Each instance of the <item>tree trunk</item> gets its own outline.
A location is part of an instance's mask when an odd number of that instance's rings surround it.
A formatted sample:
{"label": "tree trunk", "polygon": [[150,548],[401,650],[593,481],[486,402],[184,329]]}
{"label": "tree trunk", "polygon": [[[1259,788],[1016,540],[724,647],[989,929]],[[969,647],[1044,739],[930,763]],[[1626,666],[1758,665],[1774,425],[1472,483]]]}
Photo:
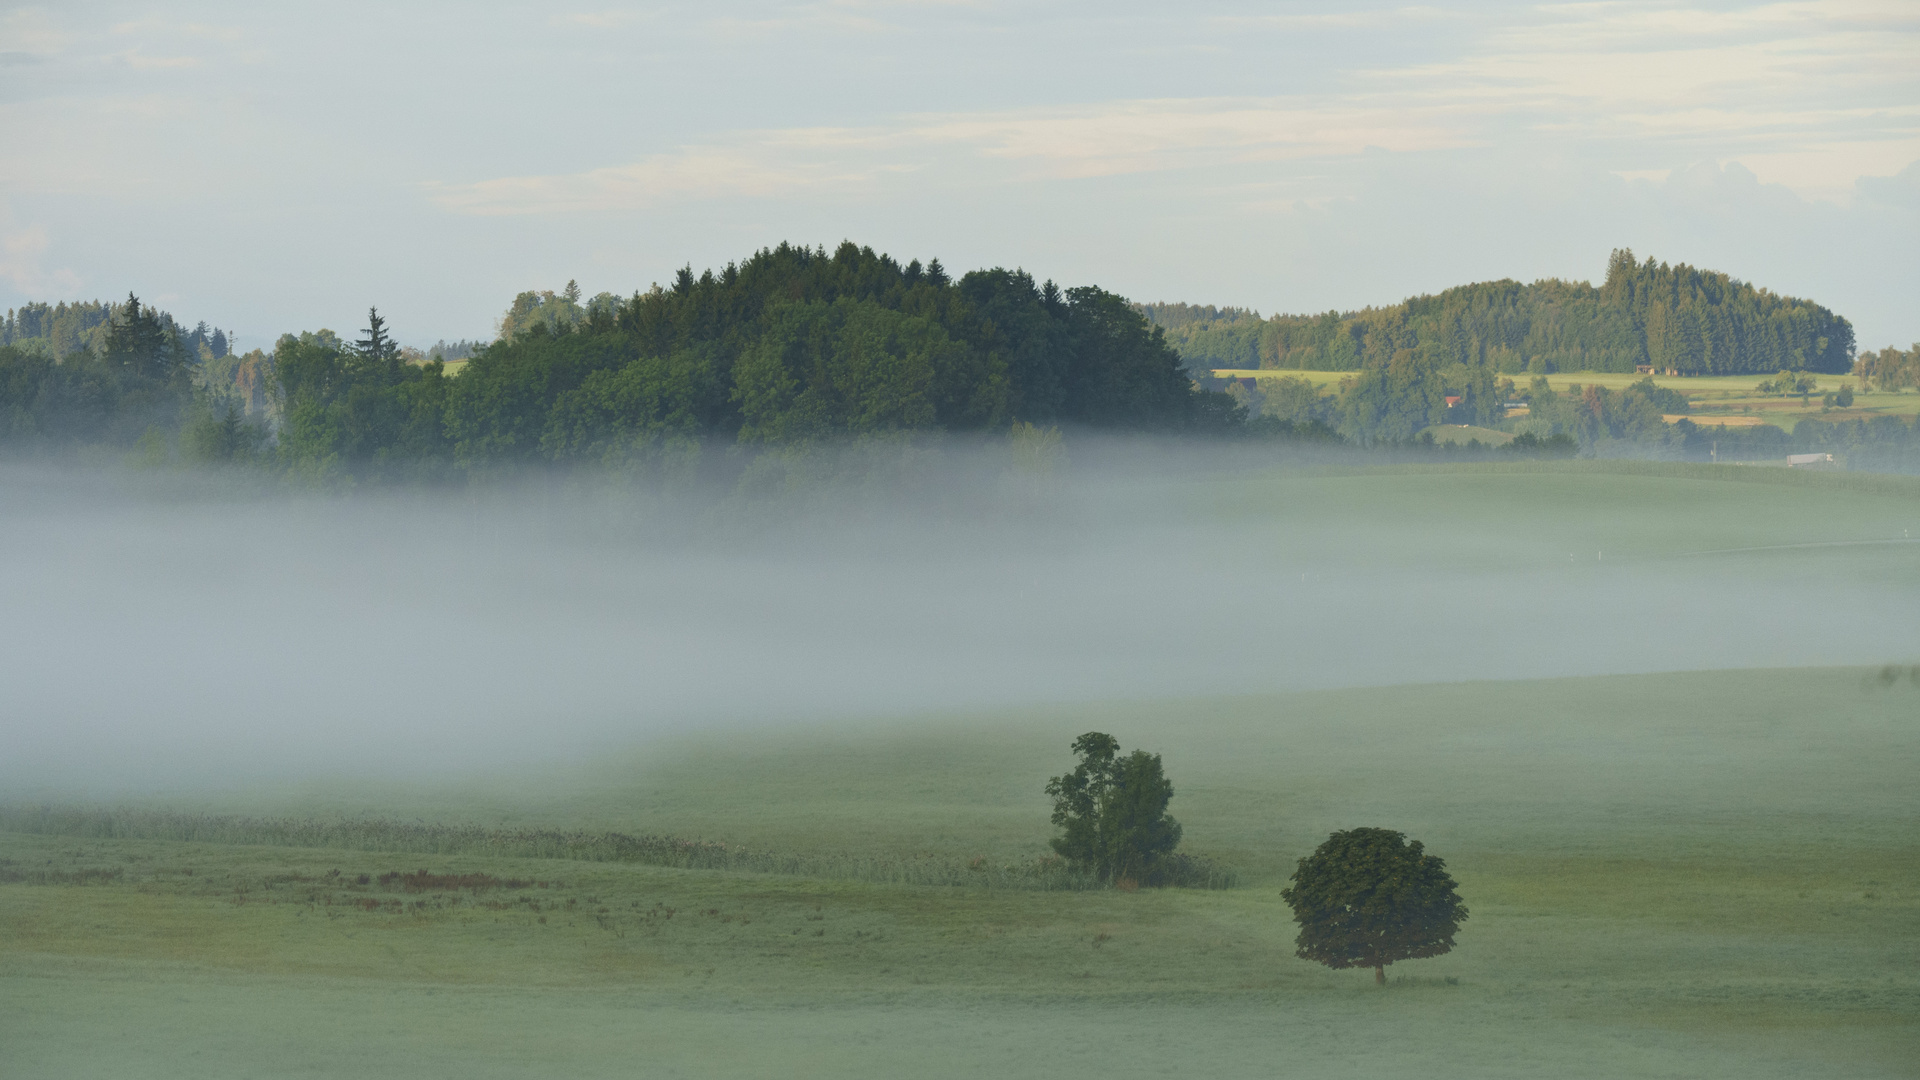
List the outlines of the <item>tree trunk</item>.
{"label": "tree trunk", "polygon": [[1375,964],[1376,985],[1385,985],[1386,982],[1384,974],[1384,964]]}

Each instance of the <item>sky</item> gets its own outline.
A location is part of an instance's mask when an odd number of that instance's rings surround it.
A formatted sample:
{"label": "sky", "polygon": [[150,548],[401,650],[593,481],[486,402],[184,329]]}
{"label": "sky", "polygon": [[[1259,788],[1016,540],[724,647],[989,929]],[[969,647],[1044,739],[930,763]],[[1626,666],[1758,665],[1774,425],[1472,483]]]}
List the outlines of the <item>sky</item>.
{"label": "sky", "polygon": [[1479,279],[1599,278],[1612,248],[1708,268],[1825,304],[1853,321],[1863,349],[1920,341],[1914,254],[1920,242],[1920,3],[1904,0],[1725,3],[1470,4],[1400,7],[1331,3],[1004,3],[997,0],[591,4],[63,3],[0,7],[0,305],[138,294],[184,320],[231,328],[243,350],[299,329],[355,330],[376,304],[404,344],[488,337],[516,292],[565,286],[623,294],[784,241],[832,246],[845,239],[955,269],[1017,265],[1066,285],[1097,284],[1137,300],[1232,304],[1270,313],[1356,309]]}

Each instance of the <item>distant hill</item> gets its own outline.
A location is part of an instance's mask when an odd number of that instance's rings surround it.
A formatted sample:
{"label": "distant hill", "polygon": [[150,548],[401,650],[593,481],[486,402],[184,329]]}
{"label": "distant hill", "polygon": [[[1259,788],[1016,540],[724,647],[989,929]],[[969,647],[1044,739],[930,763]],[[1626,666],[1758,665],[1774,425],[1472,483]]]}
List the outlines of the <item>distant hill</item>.
{"label": "distant hill", "polygon": [[1196,374],[1219,368],[1259,368],[1261,334],[1265,323],[1256,311],[1244,308],[1178,303],[1134,304],[1135,309],[1163,331],[1167,341],[1181,356],[1189,370]]}
{"label": "distant hill", "polygon": [[1147,303],[1138,310],[1162,329],[1190,369],[1258,367],[1349,371],[1385,366],[1410,354],[1431,365],[1459,364],[1509,374],[1572,371],[1632,372],[1639,364],[1686,374],[1745,374],[1797,370],[1846,374],[1853,364],[1854,340],[1851,323],[1812,301],[1782,296],[1716,272],[1637,259],[1628,249],[1613,252],[1603,285],[1547,279],[1526,285],[1510,280],[1469,284],[1387,307],[1312,315],[1278,315],[1264,319],[1245,309]]}

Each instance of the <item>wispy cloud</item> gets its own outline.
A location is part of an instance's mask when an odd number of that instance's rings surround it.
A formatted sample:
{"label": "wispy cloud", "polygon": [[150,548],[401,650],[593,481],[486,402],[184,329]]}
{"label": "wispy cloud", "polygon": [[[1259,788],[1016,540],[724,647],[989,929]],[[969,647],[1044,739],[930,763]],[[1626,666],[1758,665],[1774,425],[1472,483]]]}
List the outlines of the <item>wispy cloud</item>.
{"label": "wispy cloud", "polygon": [[[431,188],[436,202],[463,213],[508,214],[631,208],[684,200],[860,188],[893,174],[960,167],[982,182],[1065,180],[1268,162],[1341,158],[1374,147],[1403,153],[1468,147],[1607,146],[1629,173],[1739,155],[1802,192],[1844,192],[1862,171],[1889,172],[1920,155],[1920,77],[1910,59],[1920,53],[1920,8],[1887,0],[1811,0],[1728,11],[1633,2],[1552,5],[1486,29],[1452,60],[1349,70],[1334,88],[1298,97],[1121,100],[1062,106],[900,116],[881,123],[738,132],[629,163],[568,175],[514,177]],[[1228,18],[1252,28],[1335,29],[1463,18],[1430,6]],[[859,10],[873,5],[828,4],[805,7],[782,16],[871,26]],[[766,26],[723,18],[709,25],[729,34]]]}
{"label": "wispy cloud", "polygon": [[48,229],[38,224],[17,226],[10,210],[0,203],[0,276],[12,284],[15,289],[26,295],[44,297],[74,295],[81,284],[80,278],[69,269],[47,270],[43,265],[50,243]]}
{"label": "wispy cloud", "polygon": [[45,57],[60,52],[68,43],[68,35],[60,31],[46,12],[35,8],[22,8],[0,13],[0,41],[7,53],[35,57]]}
{"label": "wispy cloud", "polygon": [[147,56],[137,48],[116,54],[115,59],[120,63],[137,70],[167,70],[199,67],[202,62],[201,58],[190,56]]}
{"label": "wispy cloud", "polygon": [[1280,100],[1200,99],[1129,101],[1081,107],[922,115],[879,126],[801,128],[743,133],[725,144],[691,147],[631,164],[568,175],[513,177],[462,185],[433,185],[429,192],[441,206],[463,213],[502,214],[635,209],[681,200],[786,194],[801,190],[853,190],[894,174],[930,170],[952,154],[999,166],[1003,180],[1077,179],[1246,162],[1356,155],[1369,148],[1412,151],[1467,145],[1470,139],[1455,109],[1359,108]]}
{"label": "wispy cloud", "polygon": [[641,13],[632,11],[615,9],[596,12],[589,12],[558,14],[551,17],[550,23],[560,26],[577,26],[595,29],[614,29],[640,21],[646,17]]}
{"label": "wispy cloud", "polygon": [[1072,178],[1167,170],[1223,163],[1355,155],[1372,146],[1402,152],[1462,146],[1471,142],[1453,108],[1369,107],[1315,101],[1206,99],[1120,102],[1083,108],[927,118],[900,130],[893,141],[970,146],[983,156],[1031,162],[1038,176]]}
{"label": "wispy cloud", "polygon": [[161,37],[183,37],[218,41],[228,44],[236,44],[244,40],[245,34],[239,27],[195,22],[183,22],[155,17],[116,24],[110,29],[117,35],[137,35],[148,38]]}
{"label": "wispy cloud", "polygon": [[845,189],[867,182],[871,175],[778,156],[763,146],[691,147],[628,164],[574,174],[510,177],[465,184],[427,184],[428,196],[444,208],[460,213],[486,216],[545,213],[594,212],[646,209],[681,200],[772,196],[808,190]]}
{"label": "wispy cloud", "polygon": [[1676,156],[1740,157],[1806,194],[1843,194],[1863,168],[1890,168],[1920,156],[1920,56],[1920,7],[1881,0],[1818,0],[1721,11],[1640,3],[1588,3],[1544,7],[1536,20],[1498,28],[1455,61],[1368,71],[1364,80],[1374,91],[1484,105],[1505,118],[1512,137],[1596,142],[1672,167]]}
{"label": "wispy cloud", "polygon": [[1460,11],[1428,6],[1406,6],[1365,10],[1343,10],[1315,13],[1290,13],[1246,16],[1221,16],[1210,19],[1210,23],[1223,26],[1293,30],[1339,30],[1382,27],[1417,22],[1452,21],[1468,19],[1469,15]]}

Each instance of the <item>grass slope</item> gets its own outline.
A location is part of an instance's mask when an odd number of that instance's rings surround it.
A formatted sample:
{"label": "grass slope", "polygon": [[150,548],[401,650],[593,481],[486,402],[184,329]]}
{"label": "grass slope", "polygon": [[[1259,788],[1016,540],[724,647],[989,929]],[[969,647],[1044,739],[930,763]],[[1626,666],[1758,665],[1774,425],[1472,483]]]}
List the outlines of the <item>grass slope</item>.
{"label": "grass slope", "polygon": [[[1096,725],[1166,753],[1190,845],[1243,866],[1250,884],[1228,892],[1042,893],[584,863],[4,834],[0,891],[0,982],[7,1075],[294,1075],[395,1067],[420,1075],[489,1075],[534,1067],[623,1076],[639,1060],[661,1075],[816,1075],[845,1070],[1146,1075],[1179,1068],[1247,1076],[1288,1060],[1326,1076],[1414,1065],[1442,1075],[1900,1075],[1920,1045],[1920,858],[1909,779],[1920,762],[1920,689],[1851,670],[1716,673],[1372,689],[1266,698],[1149,703],[790,732],[747,751],[700,740],[642,758],[481,785],[364,794],[369,808],[450,818],[562,818],[691,832],[792,850],[1033,854],[1048,835],[1040,786],[1076,732]],[[1329,829],[1358,823],[1403,827],[1449,859],[1473,912],[1454,955],[1395,967],[1389,990],[1290,958],[1292,928],[1276,895],[1291,862]],[[521,879],[525,885],[409,891],[379,875],[420,869]],[[1076,1046],[1132,1046],[1118,1059]]]}
{"label": "grass slope", "polygon": [[[694,837],[791,855],[804,874],[0,831],[0,1076],[35,1077],[572,1076],[1381,1076],[1904,1076],[1920,1058],[1919,685],[1869,669],[1820,668],[1473,682],[1034,708],[739,731],[601,753],[590,762],[452,780],[347,778],[162,800],[191,812],[471,823],[482,828],[601,830]],[[1865,581],[1882,595],[1912,597],[1920,570],[1902,532],[1920,525],[1920,497],[1906,479],[1630,463],[1579,462],[1256,474],[1183,487],[1192,516],[1261,523],[1260,549],[1235,555],[1289,566],[1496,574],[1535,567],[1673,589],[1676,603],[1704,604],[1744,582],[1794,580],[1819,604]],[[1046,852],[1045,778],[1069,765],[1068,740],[1094,727],[1165,755],[1188,845],[1239,870],[1241,887],[1222,891],[1066,892],[894,883],[872,866],[1021,863]],[[1292,925],[1278,895],[1293,862],[1332,829],[1365,824],[1404,829],[1450,862],[1472,914],[1452,955],[1391,967],[1389,988],[1292,958]],[[1259,642],[1223,642],[1222,665],[1264,664]],[[1565,562],[1604,547],[1606,563]]]}

